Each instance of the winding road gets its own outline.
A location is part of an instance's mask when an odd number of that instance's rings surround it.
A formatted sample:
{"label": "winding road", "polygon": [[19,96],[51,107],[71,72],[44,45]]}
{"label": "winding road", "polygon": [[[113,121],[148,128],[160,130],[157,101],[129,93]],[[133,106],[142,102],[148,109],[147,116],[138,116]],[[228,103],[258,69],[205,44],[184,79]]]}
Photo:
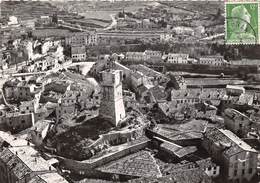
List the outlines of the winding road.
{"label": "winding road", "polygon": [[113,28],[115,28],[113,27],[117,25],[117,21],[115,17],[117,15],[115,14],[110,14],[111,20],[112,18],[112,23],[107,27],[102,30],[109,30]]}

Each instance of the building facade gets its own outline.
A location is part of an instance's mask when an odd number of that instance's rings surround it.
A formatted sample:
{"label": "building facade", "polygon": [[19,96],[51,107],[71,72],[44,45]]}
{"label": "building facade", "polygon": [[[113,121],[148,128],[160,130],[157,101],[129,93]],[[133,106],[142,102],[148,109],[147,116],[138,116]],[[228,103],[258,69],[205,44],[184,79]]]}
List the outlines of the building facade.
{"label": "building facade", "polygon": [[167,58],[167,62],[170,63],[185,64],[189,63],[188,62],[189,55],[187,54],[181,54],[169,53]]}
{"label": "building facade", "polygon": [[114,126],[118,126],[119,123],[126,117],[125,110],[123,99],[122,83],[123,75],[122,71],[118,70],[107,70],[102,72],[101,73],[102,82],[101,80],[102,92],[102,96],[99,114],[104,117],[109,119],[113,124]]}
{"label": "building facade", "polygon": [[212,128],[208,128],[205,133],[205,137],[202,143],[203,146],[213,158],[216,162],[220,164],[221,168],[221,173],[223,178],[225,182],[240,183],[247,181],[250,182],[257,172],[258,152],[238,137],[235,134],[228,130]]}
{"label": "building facade", "polygon": [[146,61],[150,58],[143,52],[127,52],[126,55],[126,60],[133,61]]}
{"label": "building facade", "polygon": [[223,56],[205,56],[207,57],[203,57],[199,58],[199,64],[208,65],[218,66],[222,66],[227,64],[227,62],[225,61]]}
{"label": "building facade", "polygon": [[242,137],[246,136],[250,129],[252,121],[251,121],[249,117],[248,117],[242,113],[234,109],[231,109],[229,108],[224,111],[224,120],[226,128],[228,129],[239,136]]}
{"label": "building facade", "polygon": [[90,32],[88,33],[72,33],[67,36],[66,36],[65,40],[65,44],[67,45],[74,46],[93,46],[98,44],[98,38],[96,33],[94,32]]}
{"label": "building facade", "polygon": [[84,46],[72,46],[71,49],[71,56],[72,60],[77,61],[82,61],[86,60],[86,51]]}

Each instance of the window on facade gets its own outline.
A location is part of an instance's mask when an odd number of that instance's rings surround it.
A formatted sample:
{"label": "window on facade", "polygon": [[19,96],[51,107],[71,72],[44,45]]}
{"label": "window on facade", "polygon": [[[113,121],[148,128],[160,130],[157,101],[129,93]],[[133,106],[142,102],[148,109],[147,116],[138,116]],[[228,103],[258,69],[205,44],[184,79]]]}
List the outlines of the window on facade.
{"label": "window on facade", "polygon": [[237,176],[237,170],[235,168],[234,172],[234,176]]}
{"label": "window on facade", "polygon": [[210,165],[208,168],[209,172],[212,168]]}
{"label": "window on facade", "polygon": [[238,163],[236,162],[234,165],[235,169],[236,168],[238,167]]}
{"label": "window on facade", "polygon": [[242,175],[246,174],[245,173],[245,170],[243,168],[242,170]]}
{"label": "window on facade", "polygon": [[244,166],[247,164],[244,162],[241,164]]}
{"label": "window on facade", "polygon": [[248,173],[251,174],[252,174],[253,170],[252,168],[249,168]]}
{"label": "window on facade", "polygon": [[216,174],[216,171],[214,171],[213,174]]}

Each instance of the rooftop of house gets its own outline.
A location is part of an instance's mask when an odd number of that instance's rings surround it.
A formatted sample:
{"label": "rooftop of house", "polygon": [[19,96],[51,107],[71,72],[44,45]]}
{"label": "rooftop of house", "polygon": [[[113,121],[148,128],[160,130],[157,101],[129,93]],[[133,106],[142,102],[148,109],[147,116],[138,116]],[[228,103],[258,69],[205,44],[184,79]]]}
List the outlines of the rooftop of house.
{"label": "rooftop of house", "polygon": [[127,57],[128,56],[133,55],[138,55],[142,56],[146,54],[143,52],[126,52]]}
{"label": "rooftop of house", "polygon": [[71,54],[82,54],[86,53],[85,47],[83,46],[72,46],[71,49]]}
{"label": "rooftop of house", "polygon": [[235,134],[228,130],[213,128],[208,128],[206,131],[206,137],[216,145],[220,147],[223,147],[224,151],[223,152],[226,156],[230,157],[240,152],[245,151],[255,153],[257,153],[257,151],[252,147],[235,135]]}
{"label": "rooftop of house", "polygon": [[189,54],[179,53],[168,53],[168,56],[175,57],[189,57]]}
{"label": "rooftop of house", "polygon": [[206,183],[210,183],[212,182],[210,178],[206,175],[204,171],[198,168],[195,168],[191,169],[179,171],[174,172],[169,175],[164,176],[159,178],[143,178],[130,180],[129,183],[171,183],[175,182],[180,183],[199,183],[203,182]]}
{"label": "rooftop of house", "polygon": [[66,37],[78,37],[76,36],[80,37],[81,36],[82,37],[96,34],[93,32],[72,32],[68,34],[67,33]]}
{"label": "rooftop of house", "polygon": [[129,67],[133,70],[134,70],[138,71],[149,77],[158,77],[162,76],[162,74],[144,65],[140,64],[136,65],[133,65]]}
{"label": "rooftop of house", "polygon": [[238,104],[242,105],[250,103],[250,101],[253,101],[254,97],[254,95],[252,94],[246,93],[242,93],[242,94],[238,96],[224,95],[222,99],[224,100],[228,100],[232,102],[230,103]]}
{"label": "rooftop of house", "polygon": [[155,86],[149,89],[149,91],[155,99],[157,101],[166,101],[167,95],[165,91],[165,88],[161,86],[157,85],[158,86]]}
{"label": "rooftop of house", "polygon": [[143,77],[143,73],[142,73],[138,71],[133,71],[131,74],[131,76],[137,79],[139,79]]}
{"label": "rooftop of house", "polygon": [[147,50],[146,49],[144,53],[147,53],[145,54],[149,53],[162,54],[161,51]]}
{"label": "rooftop of house", "polygon": [[146,178],[153,177],[162,177],[159,167],[156,163],[155,159],[153,157],[150,153],[151,152],[143,151],[139,151],[139,152],[132,154],[118,160],[112,162],[101,167],[97,168],[99,170],[103,172],[119,174],[124,175],[136,176],[141,177],[148,177]]}
{"label": "rooftop of house", "polygon": [[194,99],[198,98],[212,100],[218,100],[222,99],[225,95],[225,90],[221,89],[211,90],[213,89],[199,89],[195,88],[195,89],[176,90],[172,90],[171,94],[171,98],[174,99]]}
{"label": "rooftop of house", "polygon": [[220,55],[208,55],[206,56],[202,56],[199,58],[219,58],[224,59],[224,57]]}
{"label": "rooftop of house", "polygon": [[176,156],[179,158],[181,158],[187,155],[195,152],[196,150],[197,152],[197,147],[195,146],[191,146],[183,147],[178,145],[174,143],[169,142],[165,142],[163,143],[162,143],[160,147],[166,150],[171,152]]}
{"label": "rooftop of house", "polygon": [[40,29],[36,30],[33,30],[32,35],[36,37],[65,37],[70,32],[69,30],[61,29]]}
{"label": "rooftop of house", "polygon": [[250,122],[250,118],[244,114],[234,109],[228,108],[226,110],[225,108],[225,112],[224,110],[226,116],[228,116],[230,118],[235,119],[235,117],[240,117],[244,119],[245,120],[249,120]]}
{"label": "rooftop of house", "polygon": [[0,140],[3,141],[8,142],[6,143],[11,144],[9,145],[13,147],[18,146],[26,146],[28,145],[28,141],[20,138],[18,138],[14,136],[9,133],[1,131],[0,132]]}
{"label": "rooftop of house", "polygon": [[234,89],[241,90],[245,90],[245,88],[241,86],[232,85],[228,85],[227,84],[226,89]]}
{"label": "rooftop of house", "polygon": [[42,179],[42,182],[50,183],[55,182],[63,183],[67,183],[67,181],[61,176],[57,173],[56,169],[40,156],[39,152],[35,150],[32,146],[26,146],[19,146],[7,148],[3,150],[0,154],[0,158],[11,168],[13,173],[15,174],[18,179],[20,179],[24,176],[29,173],[35,173],[34,175]]}
{"label": "rooftop of house", "polygon": [[207,125],[208,124],[207,121],[201,120],[193,120],[191,121],[186,123],[180,124],[160,124],[159,123],[158,128],[155,132],[163,136],[172,140],[188,139],[201,138],[203,137],[202,133]]}
{"label": "rooftop of house", "polygon": [[20,116],[26,116],[31,114],[33,113],[22,113],[18,111],[19,112],[8,112],[4,114],[6,114],[6,118],[8,118]]}

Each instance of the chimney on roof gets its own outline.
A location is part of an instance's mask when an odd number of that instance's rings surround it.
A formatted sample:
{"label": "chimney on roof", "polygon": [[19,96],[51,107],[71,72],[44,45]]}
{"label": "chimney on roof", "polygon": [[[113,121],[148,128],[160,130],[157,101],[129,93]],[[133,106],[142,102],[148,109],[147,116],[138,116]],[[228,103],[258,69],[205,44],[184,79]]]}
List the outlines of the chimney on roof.
{"label": "chimney on roof", "polygon": [[18,155],[18,152],[16,150],[15,154]]}

